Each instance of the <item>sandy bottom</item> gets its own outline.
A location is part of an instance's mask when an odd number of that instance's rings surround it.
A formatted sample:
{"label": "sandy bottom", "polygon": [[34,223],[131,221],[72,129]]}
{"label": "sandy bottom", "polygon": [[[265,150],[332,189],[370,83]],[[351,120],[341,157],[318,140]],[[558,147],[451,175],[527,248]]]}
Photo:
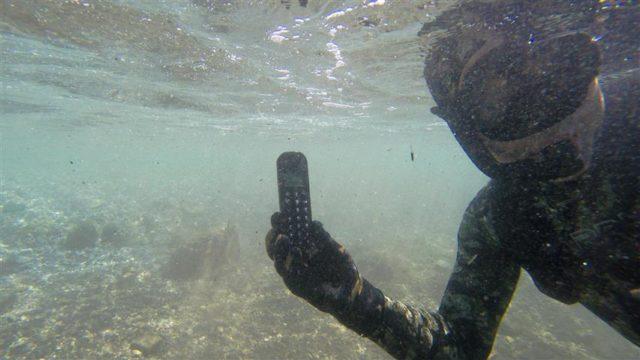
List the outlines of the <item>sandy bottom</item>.
{"label": "sandy bottom", "polygon": [[[62,206],[51,198],[33,197],[25,189],[11,188],[1,192],[0,259],[0,358],[145,358],[360,359],[385,359],[390,357],[373,343],[354,334],[327,315],[317,311],[287,291],[263,250],[262,231],[249,231],[256,236],[241,235],[238,248],[232,253],[226,248],[213,249],[220,264],[210,264],[207,270],[187,279],[172,279],[166,275],[167,263],[181,241],[187,241],[208,228],[225,226],[224,222],[208,221],[207,209],[168,200],[127,208],[93,201]],[[494,359],[532,358],[590,359],[611,358],[638,358],[640,351],[580,306],[565,306],[539,294],[527,276],[523,274],[519,290],[502,325],[492,355]],[[354,242],[349,247],[362,273],[388,295],[414,305],[433,309],[437,306],[455,257],[455,240],[448,236],[428,235],[428,246],[424,239],[399,236],[386,248],[375,249]],[[68,250],[61,247],[79,221],[89,221],[100,236],[93,245],[82,249]],[[100,234],[108,225],[123,235],[122,244],[110,244]]]}

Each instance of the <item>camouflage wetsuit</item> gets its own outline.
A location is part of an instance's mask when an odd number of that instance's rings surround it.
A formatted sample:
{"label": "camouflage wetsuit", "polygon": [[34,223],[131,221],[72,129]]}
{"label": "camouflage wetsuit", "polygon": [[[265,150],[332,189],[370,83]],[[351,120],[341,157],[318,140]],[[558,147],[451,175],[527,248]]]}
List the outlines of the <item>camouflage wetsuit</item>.
{"label": "camouflage wetsuit", "polygon": [[[581,303],[635,344],[640,346],[640,73],[638,68],[601,80],[606,106],[604,120],[596,136],[588,171],[570,181],[532,180],[531,176],[496,177],[481,190],[466,210],[458,235],[458,252],[455,266],[438,311],[428,312],[410,307],[389,298],[359,275],[346,251],[316,224],[315,238],[329,240],[317,250],[318,264],[304,264],[302,276],[285,245],[275,239],[276,230],[267,235],[267,249],[289,288],[321,310],[329,312],[345,325],[376,342],[397,358],[450,358],[483,359],[489,355],[499,323],[510,301],[522,268],[529,273],[540,291],[566,304]],[[342,267],[328,278],[322,279],[323,273],[335,263]],[[437,102],[439,93],[433,82],[429,86]]]}
{"label": "camouflage wetsuit", "polygon": [[375,341],[398,358],[486,358],[490,352],[498,325],[514,291],[521,269],[526,269],[541,292],[567,304],[580,302],[635,344],[640,345],[640,106],[640,78],[614,82],[616,95],[605,86],[607,116],[596,143],[592,168],[578,180],[567,183],[507,181],[493,180],[480,191],[467,210],[459,230],[457,260],[438,311],[431,313],[412,308],[383,296],[381,292],[365,282],[363,294],[367,294],[367,300],[358,299],[347,312],[335,314],[338,319],[360,333]]}

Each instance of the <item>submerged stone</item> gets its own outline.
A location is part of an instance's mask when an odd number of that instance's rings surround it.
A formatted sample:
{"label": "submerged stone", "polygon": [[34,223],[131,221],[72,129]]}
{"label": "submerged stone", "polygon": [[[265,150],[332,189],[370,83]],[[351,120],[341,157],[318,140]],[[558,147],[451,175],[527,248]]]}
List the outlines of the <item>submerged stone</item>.
{"label": "submerged stone", "polygon": [[233,227],[229,225],[222,230],[214,231],[189,237],[181,237],[177,240],[182,242],[171,254],[167,263],[162,269],[162,273],[164,277],[174,280],[194,280],[206,276],[214,276],[222,266],[226,265],[238,257],[239,247],[238,243],[239,241],[237,233]]}
{"label": "submerged stone", "polygon": [[125,242],[125,235],[123,230],[114,223],[108,223],[102,228],[101,237],[101,242],[107,244],[116,246],[121,245]]}
{"label": "submerged stone", "polygon": [[95,246],[98,239],[98,233],[93,223],[87,221],[83,221],[76,224],[69,233],[66,239],[62,243],[62,248],[66,250],[80,250],[89,247]]}
{"label": "submerged stone", "polygon": [[172,253],[167,264],[163,269],[163,276],[170,279],[177,280],[189,280],[199,278],[203,272],[204,260],[203,254],[207,251],[208,244],[208,240],[205,236],[197,239],[189,241],[178,248]]}
{"label": "submerged stone", "polygon": [[163,340],[160,336],[153,334],[143,334],[137,338],[131,343],[130,348],[133,352],[140,352],[144,356],[158,355],[162,351],[163,345]]}

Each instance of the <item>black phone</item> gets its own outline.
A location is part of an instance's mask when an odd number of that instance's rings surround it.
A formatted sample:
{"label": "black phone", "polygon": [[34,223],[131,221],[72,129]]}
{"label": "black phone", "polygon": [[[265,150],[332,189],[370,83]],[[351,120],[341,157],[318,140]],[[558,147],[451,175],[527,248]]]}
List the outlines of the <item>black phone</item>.
{"label": "black phone", "polygon": [[305,248],[308,244],[312,221],[308,169],[306,157],[301,152],[285,152],[280,155],[277,160],[277,175],[280,212],[285,216],[287,233],[292,245]]}

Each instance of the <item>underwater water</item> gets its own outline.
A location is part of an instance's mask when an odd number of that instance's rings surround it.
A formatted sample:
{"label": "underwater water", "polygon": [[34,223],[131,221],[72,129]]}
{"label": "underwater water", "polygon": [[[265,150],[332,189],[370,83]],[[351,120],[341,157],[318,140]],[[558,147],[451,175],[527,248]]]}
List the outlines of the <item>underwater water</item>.
{"label": "underwater water", "polygon": [[[0,358],[283,358],[390,359],[390,355],[289,293],[263,249],[271,214],[278,209],[275,160],[282,151],[303,151],[308,158],[314,217],[351,253],[363,275],[391,297],[427,309],[436,309],[455,261],[457,229],[466,206],[488,180],[468,159],[443,121],[428,112],[434,104],[422,77],[423,59],[417,31],[451,2],[439,1],[312,1],[303,9],[294,0],[289,8],[278,1],[2,0],[0,10]],[[524,271],[513,301],[498,332],[492,358],[632,359],[640,357],[640,350],[580,305],[566,306],[540,293]]]}

